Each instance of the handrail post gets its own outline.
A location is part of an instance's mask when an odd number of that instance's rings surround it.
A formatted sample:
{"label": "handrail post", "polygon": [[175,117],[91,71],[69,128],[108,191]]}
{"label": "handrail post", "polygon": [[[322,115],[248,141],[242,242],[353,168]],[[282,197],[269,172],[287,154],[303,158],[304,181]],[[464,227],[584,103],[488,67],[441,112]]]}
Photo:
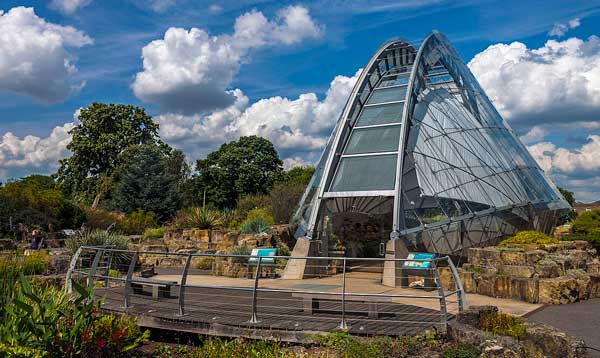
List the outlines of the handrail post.
{"label": "handrail post", "polygon": [[343,260],[342,287],[342,319],[339,326],[337,327],[341,330],[348,330],[349,328],[346,321],[345,317],[346,305],[346,264],[347,258],[345,257],[344,256]]}
{"label": "handrail post", "polygon": [[75,269],[78,260],[82,250],[82,247],[80,246],[75,253],[72,258],[66,275],[65,290],[67,294],[72,294],[72,276],[73,272]]}
{"label": "handrail post", "polygon": [[182,274],[180,282],[178,302],[178,312],[175,316],[181,317],[186,315],[184,308],[185,302],[185,290],[187,279],[188,273],[192,258],[192,253],[187,258]]}
{"label": "handrail post", "polygon": [[458,300],[459,312],[463,312],[465,307],[467,305],[465,292],[457,270],[451,259],[447,256],[447,261],[451,271],[455,285],[455,288],[458,292]]}
{"label": "handrail post", "polygon": [[433,259],[435,260],[431,260],[434,278],[434,282],[435,282],[438,290],[438,294],[440,303],[440,321],[441,325],[444,330],[446,329],[447,321],[447,311],[445,295],[441,280],[439,274],[438,270],[437,259]]}
{"label": "handrail post", "polygon": [[105,281],[105,288],[109,288],[110,284],[110,272],[112,264],[113,257],[114,255],[114,251],[110,251],[107,266],[106,276]]}
{"label": "handrail post", "polygon": [[131,289],[131,283],[133,274],[137,260],[139,255],[139,251],[135,251],[132,256],[130,264],[128,269],[125,286],[124,287],[124,303],[123,308],[126,309],[131,307],[130,300],[129,302],[129,297]]}
{"label": "handrail post", "polygon": [[92,264],[88,273],[88,275],[87,284],[89,289],[93,289],[93,279],[97,270],[97,269],[99,262],[104,250],[100,249],[95,249],[97,250],[93,260]]}
{"label": "handrail post", "polygon": [[257,319],[257,292],[260,274],[261,263],[262,261],[262,256],[258,256],[258,261],[255,274],[255,279],[253,292],[252,303],[252,315],[250,320],[249,323],[256,324],[261,322]]}

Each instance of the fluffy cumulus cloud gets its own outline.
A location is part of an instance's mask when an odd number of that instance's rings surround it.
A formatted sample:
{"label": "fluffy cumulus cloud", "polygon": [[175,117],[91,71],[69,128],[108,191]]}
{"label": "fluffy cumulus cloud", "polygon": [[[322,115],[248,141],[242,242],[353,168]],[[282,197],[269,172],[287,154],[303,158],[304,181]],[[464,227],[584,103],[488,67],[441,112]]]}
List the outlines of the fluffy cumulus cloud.
{"label": "fluffy cumulus cloud", "polygon": [[579,18],[575,18],[563,23],[555,23],[552,28],[548,33],[549,36],[554,36],[559,37],[563,36],[571,29],[572,29],[576,28],[580,26],[580,20]]}
{"label": "fluffy cumulus cloud", "polygon": [[588,135],[588,141],[579,148],[573,150],[556,146],[555,144],[548,142],[543,142],[537,143],[528,147],[530,152],[544,170],[548,173],[556,180],[558,184],[566,187],[575,192],[577,200],[586,202],[600,200],[600,169],[600,135]]}
{"label": "fluffy cumulus cloud", "polygon": [[152,41],[142,49],[143,71],[136,74],[132,87],[135,95],[143,101],[160,104],[162,112],[191,113],[224,108],[233,105],[236,100],[235,94],[228,89],[242,62],[246,59],[249,50],[271,45],[283,44],[288,45],[297,43],[306,38],[315,38],[321,35],[321,29],[312,19],[307,9],[301,6],[290,6],[280,10],[272,21],[267,19],[261,12],[254,10],[239,16],[235,22],[233,34],[211,35],[203,29],[196,28],[186,29],[172,27],[167,30],[163,39]]}
{"label": "fluffy cumulus cloud", "polygon": [[0,139],[0,179],[5,179],[17,177],[33,173],[52,173],[58,166],[58,160],[68,156],[67,144],[71,141],[71,137],[68,132],[75,126],[74,121],[54,128],[48,137],[43,138],[36,136],[30,135],[20,138],[9,132],[5,133]]}
{"label": "fluffy cumulus cloud", "polygon": [[6,12],[0,11],[0,90],[8,91],[31,96],[46,102],[55,102],[63,100],[71,93],[81,88],[85,83],[74,83],[73,76],[77,70],[72,61],[72,57],[68,50],[70,48],[78,48],[92,43],[92,39],[82,32],[70,26],[62,26],[47,22],[35,14],[33,8],[15,7]]}
{"label": "fluffy cumulus cloud", "polygon": [[84,7],[91,3],[91,0],[52,0],[49,6],[65,14],[69,15],[75,13],[79,9]]}
{"label": "fluffy cumulus cloud", "polygon": [[585,40],[573,38],[562,41],[548,40],[542,48],[530,49],[520,42],[492,45],[472,59],[468,65],[500,112],[518,132],[524,132],[536,125],[582,121],[600,121],[600,38],[592,36]]}
{"label": "fluffy cumulus cloud", "polygon": [[249,105],[247,97],[239,89],[228,93],[235,98],[234,103],[222,110],[216,111],[208,115],[163,114],[155,118],[160,125],[160,136],[171,144],[184,150],[190,158],[198,158],[213,150],[223,142],[236,139],[240,136],[257,135],[267,138],[273,142],[283,158],[288,159],[288,163],[296,162],[305,164],[307,160],[314,160],[323,148],[332,128],[336,122],[358,76],[360,71],[352,77],[336,76],[331,83],[324,99],[320,100],[315,93],[305,93],[294,99],[279,97],[266,98]]}

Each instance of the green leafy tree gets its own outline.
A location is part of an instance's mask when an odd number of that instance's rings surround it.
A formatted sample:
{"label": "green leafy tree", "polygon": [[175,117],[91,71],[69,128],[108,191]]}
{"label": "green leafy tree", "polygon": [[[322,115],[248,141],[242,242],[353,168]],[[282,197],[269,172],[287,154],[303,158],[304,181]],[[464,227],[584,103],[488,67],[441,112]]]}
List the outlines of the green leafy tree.
{"label": "green leafy tree", "polygon": [[106,191],[112,182],[105,183],[111,176],[114,170],[121,164],[119,156],[125,149],[133,145],[145,144],[158,146],[166,152],[170,151],[169,147],[160,140],[158,134],[158,126],[142,108],[130,105],[95,103],[80,111],[79,118],[80,123],[70,131],[73,140],[67,146],[73,156],[60,161],[60,167],[56,176],[58,182],[66,193],[70,194],[78,199],[89,203],[93,200],[98,201],[99,195]]}
{"label": "green leafy tree", "polygon": [[211,203],[219,207],[234,207],[240,196],[250,194],[267,194],[275,183],[281,179],[283,175],[282,163],[273,145],[269,140],[255,136],[248,136],[222,145],[218,150],[209,154],[206,159],[198,160],[196,167],[198,173],[195,179],[195,188],[200,204],[206,199],[206,203]]}
{"label": "green leafy tree", "polygon": [[575,202],[574,192],[568,190],[561,187],[558,187],[558,189],[566,201],[572,206],[576,203]]}
{"label": "green leafy tree", "polygon": [[151,145],[132,146],[121,155],[128,158],[123,160],[118,181],[112,195],[112,205],[114,209],[127,213],[140,209],[152,213],[161,220],[166,220],[180,208],[180,197],[177,186],[177,177],[169,173],[167,169],[168,156],[159,147]]}
{"label": "green leafy tree", "polygon": [[7,183],[0,188],[0,232],[7,233],[19,223],[24,224],[30,228],[39,227],[45,230],[49,229],[74,228],[79,226],[84,221],[85,216],[82,210],[65,197],[63,193],[50,176],[32,175],[16,181]]}
{"label": "green leafy tree", "polygon": [[286,184],[299,184],[304,186],[308,185],[308,184],[314,173],[315,169],[313,166],[297,166],[292,168],[285,172],[285,176],[284,177]]}

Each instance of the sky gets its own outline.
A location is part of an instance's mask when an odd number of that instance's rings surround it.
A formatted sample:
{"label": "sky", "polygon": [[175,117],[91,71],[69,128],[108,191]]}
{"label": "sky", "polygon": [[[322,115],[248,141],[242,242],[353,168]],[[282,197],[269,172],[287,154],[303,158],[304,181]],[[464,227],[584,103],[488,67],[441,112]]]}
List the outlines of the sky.
{"label": "sky", "polygon": [[0,0],[0,182],[36,173],[55,173],[60,159],[68,156],[69,130],[77,124],[77,111],[95,102],[131,104],[144,107],[159,125],[162,140],[186,153],[188,161],[194,162],[226,142],[244,135],[260,135],[273,141],[286,167],[315,163],[363,66],[382,42],[395,37],[418,43],[436,28],[449,38],[493,102],[541,166],[558,185],[575,192],[576,199],[585,203],[600,199],[600,1],[476,1],[410,0],[393,2],[379,1],[324,1],[295,2],[277,1],[110,0],[69,0],[23,1]]}

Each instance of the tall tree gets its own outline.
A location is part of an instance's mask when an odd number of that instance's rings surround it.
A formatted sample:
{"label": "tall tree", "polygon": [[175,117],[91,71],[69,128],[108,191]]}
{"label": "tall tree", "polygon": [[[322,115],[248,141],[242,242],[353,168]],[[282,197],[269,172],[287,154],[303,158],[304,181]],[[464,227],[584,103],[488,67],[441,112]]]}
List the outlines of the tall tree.
{"label": "tall tree", "polygon": [[80,123],[70,131],[73,140],[67,146],[73,156],[60,161],[60,167],[56,176],[57,181],[63,190],[80,200],[89,202],[106,190],[103,180],[109,178],[116,167],[120,166],[119,155],[129,146],[142,144],[155,145],[167,152],[171,149],[158,138],[158,126],[142,108],[130,105],[94,103],[80,111],[79,118]]}
{"label": "tall tree", "polygon": [[220,207],[234,207],[238,198],[242,195],[263,193],[267,194],[276,181],[280,180],[283,174],[282,163],[277,152],[269,140],[255,136],[248,136],[222,145],[218,150],[209,154],[206,159],[198,160],[196,167],[198,173],[195,179],[196,190],[200,200],[206,195],[206,201]]}
{"label": "tall tree", "polygon": [[574,192],[568,190],[561,187],[558,187],[558,189],[563,196],[566,201],[572,206],[576,203],[575,202]]}
{"label": "tall tree", "polygon": [[112,204],[113,208],[123,212],[129,213],[139,209],[152,213],[161,220],[166,220],[179,209],[181,199],[178,190],[178,176],[168,172],[168,165],[169,157],[156,146],[148,145],[140,145],[128,148],[122,155],[128,158],[119,168],[120,174],[112,195]]}

